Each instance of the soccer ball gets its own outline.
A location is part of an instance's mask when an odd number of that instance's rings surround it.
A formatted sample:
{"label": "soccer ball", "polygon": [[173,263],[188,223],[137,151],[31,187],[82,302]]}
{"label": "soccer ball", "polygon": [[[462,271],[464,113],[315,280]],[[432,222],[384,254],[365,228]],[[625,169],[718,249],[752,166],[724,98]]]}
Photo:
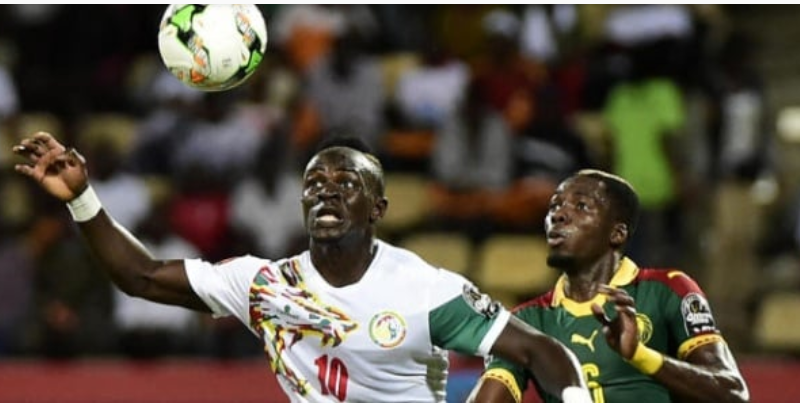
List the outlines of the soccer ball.
{"label": "soccer ball", "polygon": [[170,72],[188,86],[205,91],[221,91],[233,88],[243,83],[256,69],[263,58],[267,42],[267,33],[266,24],[261,13],[255,5],[227,4],[201,5],[182,5],[172,4],[166,9],[161,22],[158,37],[159,52],[163,62]]}

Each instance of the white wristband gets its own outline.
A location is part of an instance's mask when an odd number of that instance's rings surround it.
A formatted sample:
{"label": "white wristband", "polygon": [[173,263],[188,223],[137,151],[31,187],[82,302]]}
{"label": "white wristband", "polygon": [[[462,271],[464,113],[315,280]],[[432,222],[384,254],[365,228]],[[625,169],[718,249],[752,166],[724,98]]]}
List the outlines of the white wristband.
{"label": "white wristband", "polygon": [[582,387],[574,386],[570,386],[563,389],[561,396],[563,403],[592,403],[592,399],[587,389]]}
{"label": "white wristband", "polygon": [[67,206],[75,222],[85,222],[95,217],[102,207],[102,204],[91,186],[88,186],[80,195],[71,201],[67,202]]}

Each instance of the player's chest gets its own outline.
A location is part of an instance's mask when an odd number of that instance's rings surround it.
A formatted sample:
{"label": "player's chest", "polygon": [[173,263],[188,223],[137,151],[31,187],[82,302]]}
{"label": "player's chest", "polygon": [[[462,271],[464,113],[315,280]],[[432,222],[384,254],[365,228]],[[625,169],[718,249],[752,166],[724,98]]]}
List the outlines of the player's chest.
{"label": "player's chest", "polygon": [[[601,363],[605,366],[613,367],[624,363],[616,352],[610,348],[604,336],[600,322],[593,315],[586,315],[576,316],[566,310],[558,308],[550,311],[542,317],[542,331],[556,338],[573,351],[582,363],[589,362]],[[666,348],[668,336],[663,330],[667,328],[663,318],[658,311],[646,309],[637,311],[636,319],[637,331],[640,341],[660,350]]]}
{"label": "player's chest", "polygon": [[[332,289],[328,287],[318,287],[311,281],[301,295],[293,295],[284,307],[276,306],[274,298],[268,294],[251,295],[251,306],[261,306],[260,313],[255,319],[263,326],[274,328],[280,339],[287,340],[295,351],[308,350],[318,353],[325,350],[363,356],[372,356],[389,361],[395,360],[402,356],[430,350],[430,330],[428,320],[428,310],[422,299],[402,289],[378,290],[367,293],[362,289]],[[272,315],[262,313],[266,311],[273,311]]]}

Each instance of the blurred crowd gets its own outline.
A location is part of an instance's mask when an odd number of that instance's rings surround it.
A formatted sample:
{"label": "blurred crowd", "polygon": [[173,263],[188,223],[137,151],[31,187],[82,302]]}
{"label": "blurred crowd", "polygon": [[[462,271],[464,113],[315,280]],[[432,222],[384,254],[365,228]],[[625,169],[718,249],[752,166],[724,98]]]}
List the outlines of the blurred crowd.
{"label": "blurred crowd", "polygon": [[267,55],[257,72],[240,88],[220,93],[202,93],[180,84],[161,64],[155,43],[163,5],[0,5],[0,302],[0,356],[67,358],[106,355],[142,358],[181,355],[236,358],[261,355],[257,341],[240,324],[129,298],[112,287],[82,246],[65,209],[12,170],[11,144],[34,131],[46,129],[87,157],[92,182],[106,209],[123,225],[133,231],[158,258],[202,257],[212,261],[247,253],[276,259],[306,247],[299,204],[301,171],[321,139],[343,133],[363,137],[381,158],[388,174],[400,173],[425,178],[430,196],[424,223],[383,235],[394,242],[414,231],[433,229],[467,234],[475,246],[499,233],[540,234],[550,195],[560,180],[581,168],[603,168],[627,178],[640,194],[644,216],[628,252],[642,266],[679,267],[696,277],[709,295],[726,337],[740,349],[750,348],[749,333],[756,296],[767,282],[769,262],[797,254],[796,217],[791,201],[797,193],[774,179],[774,122],[757,64],[757,39],[732,24],[725,6],[693,5],[602,6],[565,4],[516,6],[444,5],[307,5],[261,6],[270,31]]}

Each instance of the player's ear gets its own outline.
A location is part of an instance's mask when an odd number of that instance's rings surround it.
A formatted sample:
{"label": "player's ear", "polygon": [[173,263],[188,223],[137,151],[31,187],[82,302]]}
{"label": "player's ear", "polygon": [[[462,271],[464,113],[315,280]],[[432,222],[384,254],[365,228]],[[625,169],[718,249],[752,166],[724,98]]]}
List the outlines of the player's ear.
{"label": "player's ear", "polygon": [[615,223],[611,233],[610,240],[611,245],[615,247],[620,247],[626,243],[629,235],[628,230],[628,226],[624,223],[619,222]]}
{"label": "player's ear", "polygon": [[385,214],[388,207],[388,200],[384,197],[380,197],[374,204],[370,216],[370,223],[374,223],[381,219]]}

